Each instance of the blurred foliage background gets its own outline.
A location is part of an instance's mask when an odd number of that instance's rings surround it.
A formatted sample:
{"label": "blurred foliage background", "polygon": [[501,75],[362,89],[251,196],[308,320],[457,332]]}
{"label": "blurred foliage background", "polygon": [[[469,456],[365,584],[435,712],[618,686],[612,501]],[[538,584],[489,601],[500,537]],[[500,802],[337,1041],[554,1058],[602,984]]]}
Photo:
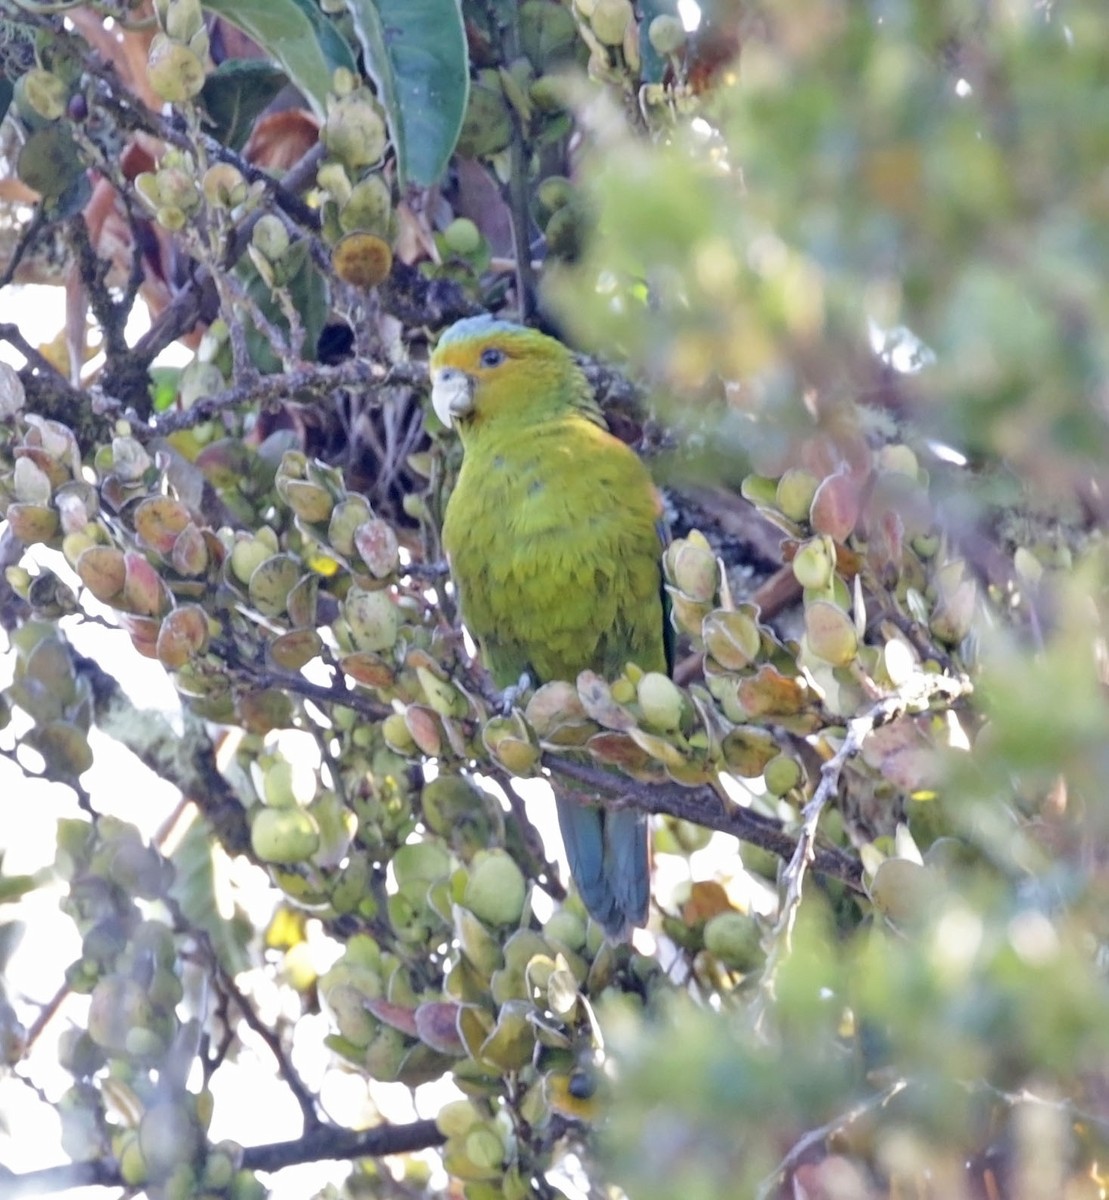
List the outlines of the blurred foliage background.
{"label": "blurred foliage background", "polygon": [[[0,285],[51,284],[64,293],[65,323],[41,345],[5,323],[0,371],[0,616],[8,645],[0,752],[21,770],[67,788],[53,862],[0,878],[3,1070],[57,1110],[68,1164],[18,1177],[0,1165],[3,1195],[37,1195],[87,1182],[159,1199],[263,1196],[290,1163],[349,1160],[350,1175],[320,1196],[881,1198],[1101,1198],[1109,1130],[1109,989],[1106,978],[1106,552],[1109,13],[1098,0],[636,0],[4,0],[0,5]],[[427,348],[452,320],[486,310],[538,325],[577,349],[614,430],[651,461],[675,536],[663,564],[680,651],[673,681],[639,671],[551,683],[504,711],[461,633],[437,533],[459,452],[427,406]],[[608,945],[565,886],[542,832],[545,787],[655,813],[652,918],[630,946]],[[293,1097],[302,1134],[263,1146],[209,1139],[217,1077],[234,1065],[248,1030],[272,1051],[272,1088]],[[20,921],[24,898],[59,885],[81,945],[49,1005],[34,1005],[7,963],[37,929]],[[181,792],[173,817],[148,838],[85,778],[105,734]],[[76,630],[107,624],[170,676],[182,705],[172,720],[132,699],[117,662],[78,651]],[[297,1029],[356,1082],[357,1113],[325,1102],[293,1063]],[[435,1119],[398,1119],[384,1083],[419,1089]],[[67,1086],[44,1088],[35,1053],[53,1035]],[[5,795],[0,810],[18,831],[21,797]]]}

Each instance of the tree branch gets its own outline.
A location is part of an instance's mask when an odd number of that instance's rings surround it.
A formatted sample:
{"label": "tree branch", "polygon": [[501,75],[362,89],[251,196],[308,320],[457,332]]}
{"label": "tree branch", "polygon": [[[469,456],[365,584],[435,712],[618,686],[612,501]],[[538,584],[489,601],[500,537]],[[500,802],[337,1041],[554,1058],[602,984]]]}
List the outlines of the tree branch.
{"label": "tree branch", "polygon": [[[631,805],[649,813],[668,815],[729,834],[788,860],[798,851],[798,842],[778,821],[738,806],[726,806],[716,791],[708,785],[690,788],[675,784],[646,784],[579,762],[547,755],[543,761],[552,774],[562,776],[589,787],[605,807],[618,808]],[[812,866],[818,873],[841,880],[855,891],[862,892],[860,861],[835,847],[813,849]]]}
{"label": "tree branch", "polygon": [[201,398],[187,410],[167,413],[157,418],[149,432],[149,436],[164,436],[214,418],[223,411],[247,405],[253,405],[290,399],[302,392],[324,397],[339,388],[381,388],[403,385],[415,387],[426,384],[427,372],[422,363],[399,364],[388,368],[357,358],[333,367],[312,365],[296,371],[256,376],[214,395]]}
{"label": "tree branch", "polygon": [[60,1165],[22,1174],[17,1174],[0,1165],[0,1191],[7,1200],[17,1200],[21,1197],[36,1197],[86,1186],[121,1187],[122,1183],[117,1163],[109,1158],[78,1163]]}
{"label": "tree branch", "polygon": [[295,1164],[325,1160],[341,1160],[409,1153],[441,1145],[446,1141],[434,1120],[420,1120],[404,1125],[384,1125],[360,1132],[324,1125],[309,1131],[299,1139],[244,1149],[243,1164],[247,1169],[273,1171]]}
{"label": "tree branch", "polygon": [[159,777],[175,785],[200,808],[230,854],[248,852],[250,845],[250,834],[243,805],[218,768],[212,743],[201,721],[183,709],[184,731],[179,737],[161,713],[137,707],[126,694],[115,679],[93,659],[79,653],[70,647],[77,674],[85,676],[92,686],[96,724],[101,731],[127,748]]}
{"label": "tree branch", "polygon": [[[245,1148],[241,1164],[248,1170],[276,1171],[288,1166],[316,1161],[356,1159],[409,1153],[441,1145],[446,1139],[433,1120],[420,1120],[404,1125],[382,1125],[362,1132],[324,1125],[313,1128],[299,1139]],[[124,1187],[118,1164],[113,1158],[57,1166],[18,1175],[0,1166],[0,1192],[6,1200],[46,1195],[82,1186]]]}

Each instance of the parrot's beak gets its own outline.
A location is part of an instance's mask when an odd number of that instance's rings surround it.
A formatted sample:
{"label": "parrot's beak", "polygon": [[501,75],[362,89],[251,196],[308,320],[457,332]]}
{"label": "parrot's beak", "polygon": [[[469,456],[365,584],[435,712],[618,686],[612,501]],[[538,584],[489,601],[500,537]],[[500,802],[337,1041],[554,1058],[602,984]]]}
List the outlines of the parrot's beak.
{"label": "parrot's beak", "polygon": [[450,427],[455,421],[472,413],[474,406],[473,399],[472,380],[465,372],[456,368],[446,367],[433,372],[432,402],[435,412],[445,426]]}

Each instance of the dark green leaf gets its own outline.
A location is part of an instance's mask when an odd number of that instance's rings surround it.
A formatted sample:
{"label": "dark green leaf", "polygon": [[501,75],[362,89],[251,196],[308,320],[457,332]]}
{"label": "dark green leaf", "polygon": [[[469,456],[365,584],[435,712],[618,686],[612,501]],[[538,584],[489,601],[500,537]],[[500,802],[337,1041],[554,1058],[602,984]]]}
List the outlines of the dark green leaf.
{"label": "dark green leaf", "polygon": [[220,16],[243,31],[280,64],[290,79],[303,93],[318,114],[323,113],[335,66],[354,67],[354,61],[348,47],[321,15],[308,13],[308,6],[303,6],[296,0],[205,0],[204,7]]}
{"label": "dark green leaf", "polygon": [[[306,335],[302,352],[310,355],[313,351],[329,312],[329,293],[326,280],[311,259],[307,241],[300,241],[291,247],[282,265],[288,272],[288,279],[284,286],[301,320]],[[288,322],[271,288],[245,258],[240,269],[247,280],[248,292],[265,315],[282,331],[288,331]],[[281,370],[281,363],[267,336],[252,325],[247,326],[247,341],[252,359],[261,371],[268,374]]]}
{"label": "dark green leaf", "polygon": [[237,150],[245,143],[252,129],[255,118],[273,99],[288,81],[286,73],[267,61],[257,59],[230,59],[221,63],[205,82],[201,95],[213,127],[213,134],[222,144]]}
{"label": "dark green leaf", "polygon": [[65,124],[58,122],[39,128],[29,136],[19,153],[17,173],[21,181],[37,192],[47,201],[58,201],[85,175],[85,169],[75,142]]}
{"label": "dark green leaf", "polygon": [[465,33],[457,0],[347,0],[369,73],[373,76],[386,111],[399,162],[402,182],[408,180],[427,187],[437,181],[448,162],[460,132],[468,98],[469,78]]}
{"label": "dark green leaf", "polygon": [[353,48],[340,31],[334,21],[321,11],[318,0],[294,0],[295,4],[311,22],[317,38],[332,71],[338,67],[345,67],[351,70],[356,70],[356,56]]}

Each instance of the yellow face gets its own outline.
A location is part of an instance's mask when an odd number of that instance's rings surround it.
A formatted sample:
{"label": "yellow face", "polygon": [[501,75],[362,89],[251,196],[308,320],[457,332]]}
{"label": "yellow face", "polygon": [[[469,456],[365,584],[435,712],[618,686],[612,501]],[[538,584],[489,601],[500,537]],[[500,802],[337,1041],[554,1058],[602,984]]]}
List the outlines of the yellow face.
{"label": "yellow face", "polygon": [[478,341],[454,344],[438,348],[431,361],[432,375],[432,404],[441,421],[447,426],[470,417],[476,409],[476,394],[507,360],[507,354],[495,344]]}
{"label": "yellow face", "polygon": [[523,418],[563,394],[565,378],[573,368],[569,354],[560,343],[534,330],[485,317],[460,320],[443,334],[430,360],[433,407],[443,424],[465,426],[476,419],[487,420],[510,414]]}

